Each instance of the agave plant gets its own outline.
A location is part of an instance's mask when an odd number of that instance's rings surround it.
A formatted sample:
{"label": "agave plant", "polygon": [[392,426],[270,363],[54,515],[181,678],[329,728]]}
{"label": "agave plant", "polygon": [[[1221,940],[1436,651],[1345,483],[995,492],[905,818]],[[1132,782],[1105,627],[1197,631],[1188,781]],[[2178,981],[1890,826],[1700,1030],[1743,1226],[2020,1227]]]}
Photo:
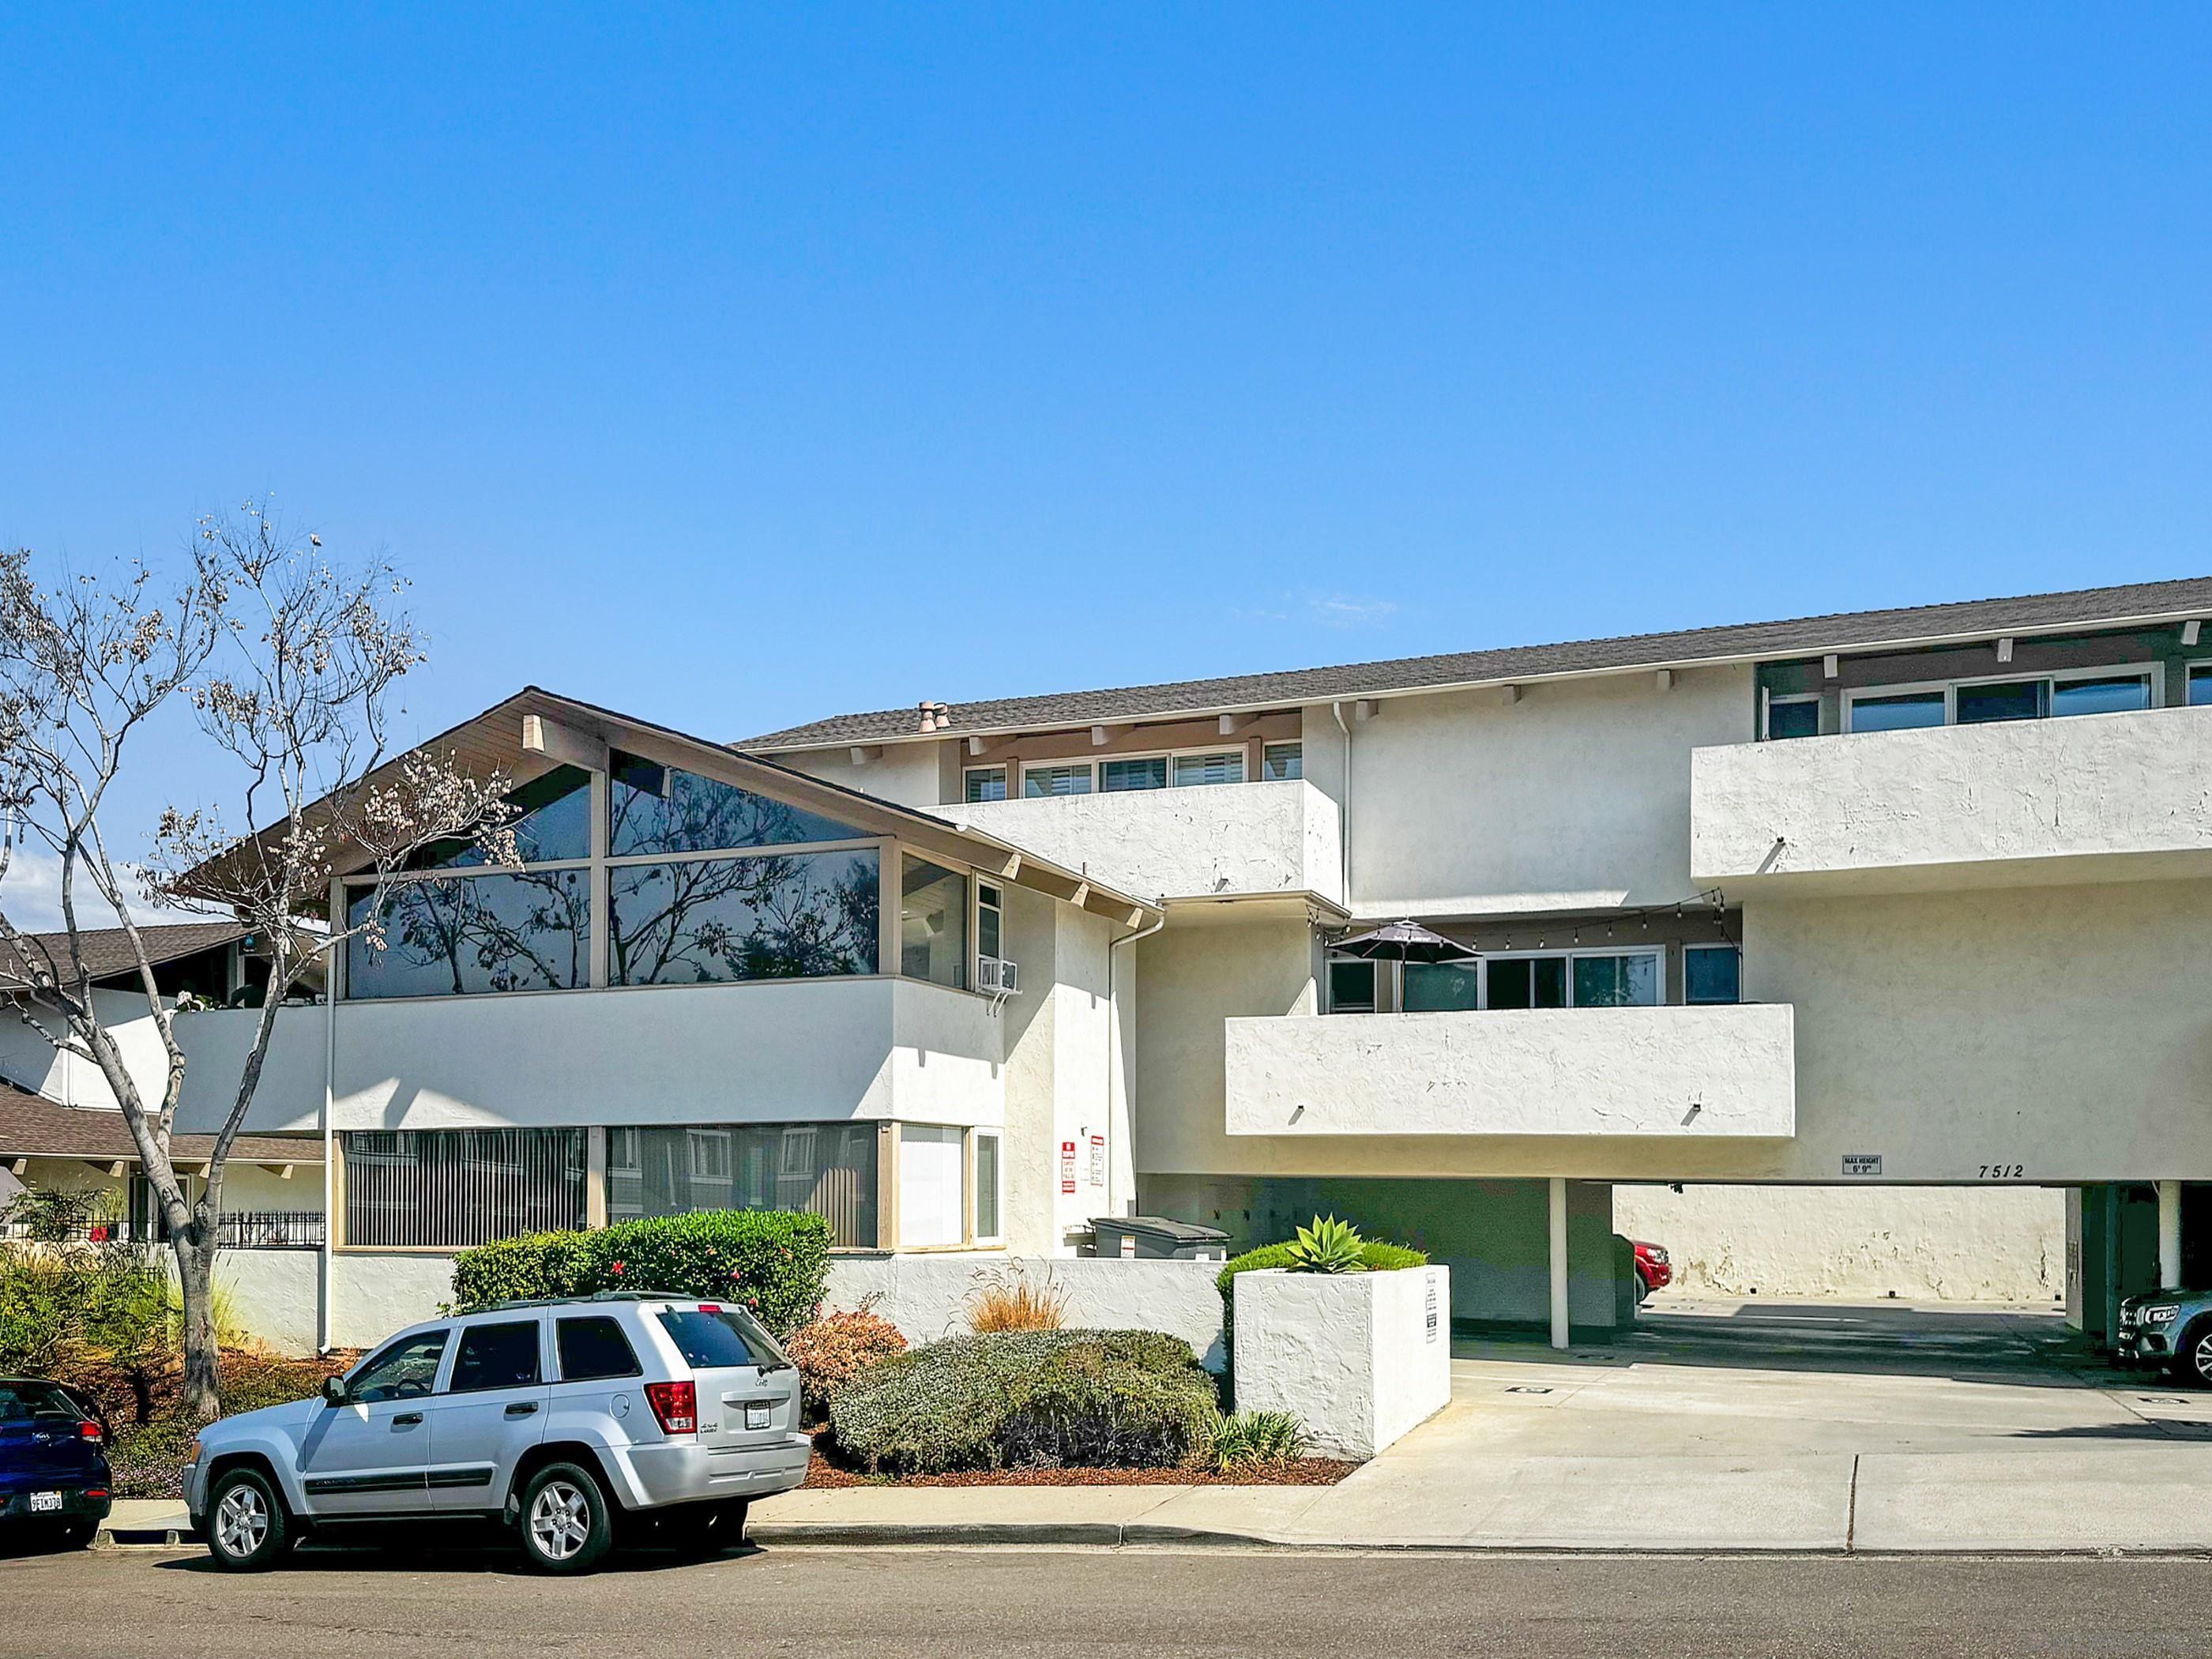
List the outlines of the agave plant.
{"label": "agave plant", "polygon": [[1299,1228],[1289,1249],[1292,1258],[1288,1271],[1335,1274],[1358,1273],[1364,1270],[1361,1255],[1364,1242],[1355,1227],[1332,1216],[1326,1218],[1316,1216],[1310,1227]]}

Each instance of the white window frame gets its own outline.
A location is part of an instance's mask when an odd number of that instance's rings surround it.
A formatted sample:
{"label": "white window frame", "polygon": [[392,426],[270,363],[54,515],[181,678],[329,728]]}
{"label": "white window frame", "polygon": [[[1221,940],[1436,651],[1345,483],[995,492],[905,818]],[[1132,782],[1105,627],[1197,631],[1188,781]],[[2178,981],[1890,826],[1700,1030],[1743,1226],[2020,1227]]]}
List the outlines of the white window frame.
{"label": "white window frame", "polygon": [[[1248,744],[1233,743],[1125,752],[1088,757],[1064,757],[1019,763],[1022,799],[1048,799],[1055,797],[1027,797],[1024,789],[1029,771],[1087,769],[1091,777],[1090,794],[1119,793],[1151,794],[1181,788],[1234,786],[1176,783],[1176,763],[1182,759],[1238,755],[1244,772],[1240,782],[1254,781]],[[1108,791],[1103,787],[1103,766],[1109,762],[1122,763],[1153,760],[1164,760],[1167,781],[1159,790]]]}
{"label": "white window frame", "polygon": [[[2148,684],[2147,707],[2154,710],[2165,706],[2164,665],[2155,661],[2129,663],[2057,670],[2004,672],[1945,680],[1932,680],[1850,689],[1843,694],[1842,729],[1846,732],[1855,732],[1854,710],[1860,701],[1941,692],[1943,701],[1943,726],[1957,725],[1957,692],[1963,687],[2043,681],[2053,689],[2065,683],[2115,678],[2144,678]],[[2051,714],[2041,718],[2065,718]]]}
{"label": "white window frame", "polygon": [[[1681,1004],[1690,1006],[1739,1006],[1742,1001],[1742,946],[1732,941],[1711,941],[1683,944],[1684,963]],[[1731,952],[1736,957],[1737,973],[1737,995],[1734,1003],[1705,1002],[1692,1003],[1689,997],[1688,958],[1692,952],[1724,951]]]}
{"label": "white window frame", "polygon": [[1822,698],[1819,692],[1777,694],[1763,690],[1759,734],[1760,741],[1778,741],[1771,735],[1771,709],[1778,705],[1791,705],[1808,703],[1817,707]]}
{"label": "white window frame", "polygon": [[[971,957],[975,963],[984,959],[981,946],[981,920],[983,910],[988,908],[997,915],[999,926],[1000,960],[1003,960],[1006,940],[1006,918],[1004,901],[1005,885],[1002,881],[971,871],[969,883],[970,895],[969,942]],[[983,890],[988,885],[999,896],[995,901],[987,902],[983,896]],[[971,971],[970,984],[981,983],[981,973]]]}
{"label": "white window frame", "polygon": [[1667,1006],[1666,947],[1662,945],[1617,945],[1492,951],[1483,951],[1479,966],[1479,1008],[1485,1012],[1492,1011],[1490,968],[1493,961],[1563,958],[1567,962],[1565,988],[1568,1010],[1575,1009],[1573,963],[1579,959],[1598,957],[1609,958],[1639,956],[1654,958],[1656,967],[1657,1003],[1650,1006]]}
{"label": "white window frame", "polygon": [[[969,1243],[978,1246],[1002,1246],[1005,1241],[1006,1193],[1006,1138],[1003,1129],[996,1127],[977,1127],[968,1131],[967,1224]],[[996,1226],[988,1233],[981,1229],[979,1211],[984,1191],[981,1171],[981,1143],[988,1139],[997,1146],[993,1198]]]}
{"label": "white window frame", "polygon": [[1002,763],[984,766],[963,768],[962,805],[990,804],[988,799],[978,799],[969,793],[969,780],[979,775],[998,775],[1003,789],[1006,792],[1000,796],[1000,799],[1012,799],[1012,768],[1008,763]]}

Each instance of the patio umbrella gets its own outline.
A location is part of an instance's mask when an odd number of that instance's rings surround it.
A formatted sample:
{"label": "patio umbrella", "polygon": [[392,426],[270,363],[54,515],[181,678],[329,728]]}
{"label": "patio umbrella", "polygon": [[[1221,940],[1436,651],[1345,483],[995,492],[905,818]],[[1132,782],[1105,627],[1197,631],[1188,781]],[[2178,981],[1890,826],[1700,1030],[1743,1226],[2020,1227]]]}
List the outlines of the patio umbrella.
{"label": "patio umbrella", "polygon": [[1480,953],[1411,920],[1401,920],[1338,941],[1331,948],[1334,951],[1366,959],[1431,963],[1470,960]]}

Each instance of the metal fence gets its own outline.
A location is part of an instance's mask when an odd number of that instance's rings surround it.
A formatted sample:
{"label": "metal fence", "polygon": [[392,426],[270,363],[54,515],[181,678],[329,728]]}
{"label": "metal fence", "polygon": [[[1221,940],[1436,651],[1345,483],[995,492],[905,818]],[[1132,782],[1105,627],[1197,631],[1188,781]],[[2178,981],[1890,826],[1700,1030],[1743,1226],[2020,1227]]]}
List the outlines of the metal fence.
{"label": "metal fence", "polygon": [[[218,1219],[218,1248],[319,1248],[325,1241],[325,1218],[319,1211],[241,1211],[226,1212]],[[70,1224],[58,1241],[47,1235],[46,1242],[161,1244],[167,1241],[167,1229],[160,1223],[134,1223],[127,1219],[92,1219]],[[33,1224],[20,1219],[0,1221],[0,1239],[27,1242],[36,1237]]]}

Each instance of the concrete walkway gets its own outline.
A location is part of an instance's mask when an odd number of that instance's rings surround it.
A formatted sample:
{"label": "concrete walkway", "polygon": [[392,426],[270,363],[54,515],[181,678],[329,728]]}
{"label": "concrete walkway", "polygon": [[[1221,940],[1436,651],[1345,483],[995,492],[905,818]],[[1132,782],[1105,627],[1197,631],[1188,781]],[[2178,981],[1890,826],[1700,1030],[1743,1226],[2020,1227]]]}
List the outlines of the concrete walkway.
{"label": "concrete walkway", "polygon": [[[1461,1339],[1455,1342],[1453,1403],[1336,1487],[1158,1486],[854,1489],[796,1492],[756,1505],[750,1532],[761,1543],[1233,1544],[1297,1547],[1656,1552],[2212,1552],[2212,1394],[2191,1395],[2105,1368],[2045,1309],[1662,1302],[1618,1344],[1559,1354],[1536,1344]],[[119,1540],[159,1542],[184,1520],[178,1506],[118,1504],[111,1525]]]}

